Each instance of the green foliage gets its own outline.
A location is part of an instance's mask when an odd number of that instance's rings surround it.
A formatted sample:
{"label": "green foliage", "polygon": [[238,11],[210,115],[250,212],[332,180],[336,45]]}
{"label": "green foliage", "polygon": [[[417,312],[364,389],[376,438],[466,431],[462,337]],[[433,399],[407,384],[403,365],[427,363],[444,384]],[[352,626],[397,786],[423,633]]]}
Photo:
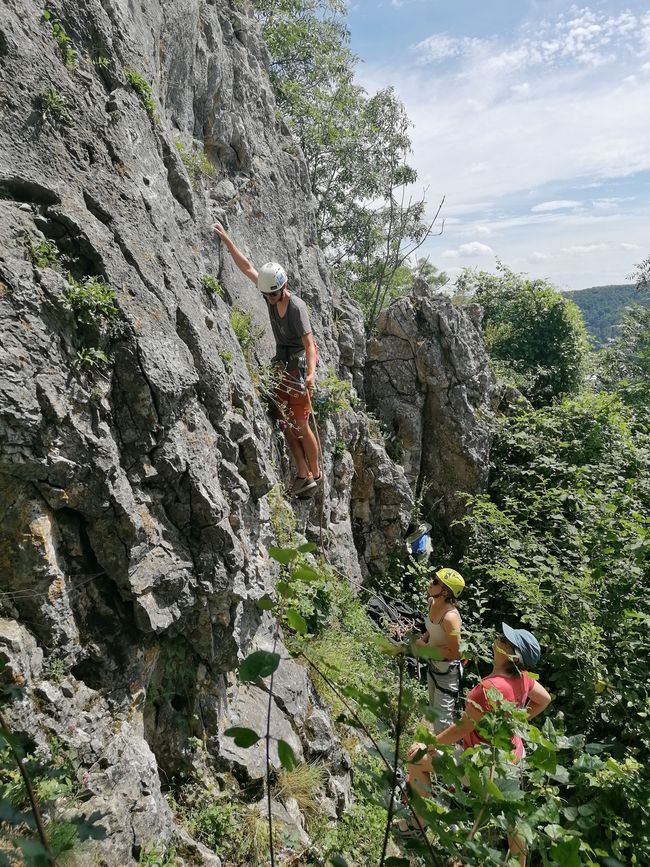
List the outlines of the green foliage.
{"label": "green foliage", "polygon": [[225,864],[262,864],[268,853],[268,827],[257,806],[222,797],[213,787],[192,783],[182,786],[167,797],[177,818],[192,837],[217,853]]}
{"label": "green foliage", "polygon": [[36,108],[41,114],[44,119],[49,118],[55,122],[65,125],[70,124],[70,117],[65,104],[64,100],[53,86],[51,86],[41,91],[36,95],[34,104]]}
{"label": "green foliage", "polygon": [[72,46],[72,41],[61,23],[56,19],[51,11],[46,8],[43,11],[43,19],[50,24],[51,28],[52,34],[57,43],[59,53],[66,67],[70,70],[76,69],[76,54]]}
{"label": "green foliage", "polygon": [[[498,627],[501,619],[521,621],[537,635],[545,649],[539,675],[555,696],[556,706],[562,709],[567,731],[580,732],[589,740],[614,745],[611,761],[623,762],[623,771],[611,778],[605,802],[612,822],[592,826],[582,839],[626,859],[635,851],[650,857],[650,814],[647,807],[650,775],[630,765],[650,749],[650,687],[644,662],[644,636],[650,616],[646,582],[650,567],[650,440],[634,415],[615,394],[586,394],[558,405],[504,419],[493,448],[493,471],[489,494],[475,498],[466,524],[471,536],[461,569],[473,593],[480,592],[482,624],[469,613],[468,631],[479,648],[486,624]],[[598,765],[599,776],[578,782],[567,803],[579,805],[586,789],[592,799],[606,769]]]}
{"label": "green foliage", "polygon": [[635,305],[626,311],[620,324],[618,336],[608,348],[600,353],[598,358],[600,378],[604,387],[617,391],[625,402],[636,409],[643,423],[644,411],[650,403],[650,307]]}
{"label": "green foliage", "polygon": [[44,240],[34,245],[28,237],[26,244],[29,257],[33,265],[40,268],[49,268],[58,269],[60,266],[58,250],[55,244],[48,240]]}
{"label": "green foliage", "polygon": [[459,292],[481,304],[484,310],[483,326],[485,339],[491,359],[524,395],[537,407],[547,405],[557,398],[575,393],[582,383],[588,347],[583,322],[578,308],[547,282],[540,280],[531,280],[500,265],[498,275],[466,269],[456,282]]}
{"label": "green foliage", "polygon": [[127,81],[138,95],[144,106],[149,117],[154,123],[158,123],[160,119],[158,113],[151,86],[139,72],[126,67],[124,73]]}
{"label": "green foliage", "polygon": [[224,291],[217,279],[212,274],[204,273],[201,278],[201,282],[203,287],[208,294],[222,298],[224,297]]}
{"label": "green foliage", "polygon": [[293,767],[284,767],[279,771],[276,785],[275,794],[280,800],[294,799],[303,815],[312,820],[322,811],[318,799],[318,793],[322,791],[326,783],[327,775],[322,762],[309,762],[297,763],[289,761],[289,765],[293,764]]}
{"label": "green foliage", "polygon": [[[12,684],[5,685],[4,663],[0,660],[0,837],[3,843],[0,853],[0,862],[7,864],[19,863],[16,849],[22,853],[22,862],[29,867],[44,867],[72,849],[81,841],[91,838],[100,839],[105,836],[104,829],[96,823],[100,817],[97,812],[86,818],[76,812],[80,806],[82,791],[76,780],[75,767],[76,754],[55,738],[50,738],[47,750],[40,751],[38,755],[29,749],[25,739],[12,733],[5,720],[5,713],[11,702],[22,695],[22,689]],[[25,775],[29,781],[30,792],[25,781]]]}
{"label": "green foliage", "polygon": [[314,411],[320,422],[329,419],[336,420],[340,414],[345,412],[356,405],[357,400],[352,391],[352,386],[349,381],[340,379],[330,368],[326,377],[319,380],[312,400]]}
{"label": "green foliage", "polygon": [[233,308],[230,313],[230,324],[242,350],[244,357],[249,364],[253,363],[257,346],[264,333],[263,329],[254,325],[252,314],[239,308]]}
{"label": "green foliage", "polygon": [[109,284],[94,276],[84,278],[81,283],[76,280],[68,273],[64,299],[65,306],[73,312],[79,325],[86,326],[95,323],[97,317],[103,317],[107,320],[116,319],[119,315],[119,310],[115,303],[116,293]]}
{"label": "green foliage", "polygon": [[96,347],[90,346],[82,346],[76,353],[73,363],[74,368],[88,373],[100,372],[110,364],[112,360],[111,356],[107,355],[104,351]]}
{"label": "green foliage", "polygon": [[43,676],[53,682],[60,682],[67,675],[65,663],[60,657],[50,655],[43,661]]}
{"label": "green foliage", "polygon": [[138,860],[139,867],[178,867],[178,862],[175,857],[175,849],[172,845],[161,852],[154,844],[146,844],[141,848]]}
{"label": "green foliage", "polygon": [[269,512],[269,518],[274,537],[281,546],[293,546],[297,538],[297,524],[295,515],[287,501],[284,489],[280,483],[272,488],[267,497]]}
{"label": "green foliage", "polygon": [[177,142],[176,147],[182,162],[186,168],[191,180],[194,189],[198,189],[202,180],[204,177],[213,178],[216,172],[214,167],[205,154],[202,147],[194,143],[191,151],[181,142]]}

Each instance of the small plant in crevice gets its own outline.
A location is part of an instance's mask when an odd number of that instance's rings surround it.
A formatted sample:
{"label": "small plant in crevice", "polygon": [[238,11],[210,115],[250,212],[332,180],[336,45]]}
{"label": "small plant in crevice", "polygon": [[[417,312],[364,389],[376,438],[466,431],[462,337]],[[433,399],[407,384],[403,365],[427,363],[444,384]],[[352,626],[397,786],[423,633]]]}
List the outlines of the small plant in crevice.
{"label": "small plant in crevice", "polygon": [[275,538],[280,546],[293,545],[298,537],[297,521],[294,513],[286,499],[286,493],[282,484],[278,483],[269,491],[267,498],[270,524]]}
{"label": "small plant in crevice", "polygon": [[189,150],[182,142],[176,142],[176,148],[191,180],[193,188],[197,189],[202,179],[205,177],[211,178],[215,176],[215,168],[206,155],[201,147],[193,146],[193,150]]}
{"label": "small plant in crevice", "polygon": [[228,350],[223,350],[219,352],[219,356],[222,362],[227,373],[230,374],[232,371],[232,363],[234,359],[233,353]]}
{"label": "small plant in crevice", "polygon": [[160,119],[153,96],[153,92],[151,86],[139,72],[126,67],[124,73],[128,83],[137,94],[141,100],[149,117],[154,123],[158,123]]}
{"label": "small plant in crevice", "polygon": [[357,400],[352,391],[352,386],[350,382],[339,378],[330,367],[326,377],[318,381],[316,390],[313,399],[313,405],[314,411],[320,422],[328,419],[334,419],[343,412],[350,409],[356,405]]}
{"label": "small plant in crevice", "polygon": [[44,678],[57,683],[64,679],[66,672],[66,666],[64,660],[59,657],[51,655],[44,659],[42,671]]}
{"label": "small plant in crevice", "polygon": [[177,867],[178,863],[175,859],[176,854],[174,846],[167,846],[163,851],[159,850],[153,843],[146,843],[141,847],[138,859],[138,867]]}
{"label": "small plant in crevice", "polygon": [[92,373],[100,372],[112,362],[112,356],[108,355],[102,350],[96,347],[88,346],[82,346],[76,353],[72,366],[76,370]]}
{"label": "small plant in crevice", "polygon": [[40,268],[46,267],[56,269],[60,268],[59,254],[58,250],[54,243],[48,240],[44,240],[37,243],[32,243],[31,239],[27,237],[26,241],[28,256],[34,266]]}
{"label": "small plant in crevice", "polygon": [[63,26],[54,16],[51,10],[45,8],[43,11],[43,19],[50,24],[53,36],[57,43],[59,53],[66,67],[71,71],[76,68],[76,54],[72,46],[72,40],[66,32]]}
{"label": "small plant in crevice", "polygon": [[249,364],[253,362],[255,351],[260,340],[264,333],[263,329],[253,324],[253,318],[251,313],[238,308],[232,308],[230,315],[230,324],[242,350],[243,355]]}
{"label": "small plant in crevice", "polygon": [[34,99],[34,105],[44,119],[50,119],[56,123],[66,125],[70,123],[70,116],[66,108],[65,102],[52,85],[39,92]]}
{"label": "small plant in crevice", "polygon": [[72,311],[78,324],[85,326],[95,323],[99,315],[108,321],[116,320],[120,312],[115,302],[116,292],[111,286],[99,278],[94,276],[85,277],[80,283],[68,273],[67,285],[64,295],[64,303],[67,308]]}
{"label": "small plant in crevice", "polygon": [[299,763],[293,768],[282,767],[278,772],[275,793],[276,797],[282,800],[294,799],[300,810],[309,820],[318,816],[322,810],[318,797],[318,793],[323,790],[327,777],[326,769],[321,761]]}
{"label": "small plant in crevice", "polygon": [[343,439],[336,439],[333,450],[333,455],[335,459],[339,459],[343,457],[347,451],[347,445]]}
{"label": "small plant in crevice", "polygon": [[201,276],[201,283],[205,291],[211,296],[217,296],[221,298],[224,298],[224,290],[216,278],[212,274],[206,273]]}

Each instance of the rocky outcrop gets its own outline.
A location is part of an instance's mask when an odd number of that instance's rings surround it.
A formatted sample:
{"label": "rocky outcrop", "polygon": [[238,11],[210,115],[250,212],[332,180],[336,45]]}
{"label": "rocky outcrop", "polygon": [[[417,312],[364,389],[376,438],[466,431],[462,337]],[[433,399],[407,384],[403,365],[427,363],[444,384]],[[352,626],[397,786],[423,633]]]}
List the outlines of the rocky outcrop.
{"label": "rocky outcrop", "polygon": [[369,340],[366,368],[366,392],[369,405],[383,424],[391,455],[402,465],[414,494],[421,498],[425,515],[436,518],[446,530],[465,513],[463,493],[476,493],[486,487],[489,465],[490,422],[497,395],[480,329],[481,311],[477,304],[457,308],[447,296],[432,294],[425,283],[417,281],[410,296],[399,299],[379,316],[375,335]]}
{"label": "rocky outcrop", "polygon": [[[119,867],[136,861],[144,844],[175,841],[178,863],[216,865],[218,860],[176,828],[161,789],[167,780],[198,767],[254,787],[262,778],[257,750],[240,751],[222,733],[230,724],[258,725],[269,701],[263,682],[241,687],[235,673],[240,660],[256,647],[268,647],[273,624],[255,603],[274,589],[278,571],[267,550],[286,529],[279,503],[291,470],[282,439],[264,407],[264,386],[256,367],[272,354],[264,302],[211,237],[210,224],[219,217],[255,263],[275,258],[286,264],[291,285],[308,303],[323,362],[362,390],[365,346],[360,312],[330,283],[316,237],[305,163],[276,111],[268,77],[268,54],[245,3],[208,0],[127,4],[114,0],[48,3],[49,20],[39,5],[5,0],[0,19],[0,511],[0,659],[25,693],[10,709],[12,726],[45,752],[49,733],[77,755],[75,771],[87,798],[85,812],[104,814],[105,839],[88,844],[88,863]],[[408,523],[413,497],[402,468],[388,458],[380,432],[354,407],[320,423],[325,475],[322,498],[295,505],[289,529],[297,538],[317,540],[342,579],[355,583],[384,570]],[[349,760],[303,668],[283,658],[272,702],[272,735],[290,742],[299,758],[327,760],[323,808],[335,817],[349,800]],[[423,317],[433,360],[443,351],[458,406],[483,406],[473,390],[473,368],[454,368],[454,322],[465,335],[467,315],[450,311]],[[468,409],[469,434],[455,429],[430,396],[429,424],[440,427],[436,462],[444,468],[448,444],[478,452],[482,428]],[[264,333],[246,358],[230,323],[233,307],[245,308]],[[443,395],[435,364],[421,359],[423,382],[437,382],[431,394]],[[404,344],[417,348],[416,325],[404,318]],[[435,465],[414,457],[405,463],[412,482],[419,462],[429,474]],[[380,377],[381,351],[371,344],[372,367]],[[57,41],[53,20],[71,39]],[[456,455],[454,470],[460,480],[463,459]]]}

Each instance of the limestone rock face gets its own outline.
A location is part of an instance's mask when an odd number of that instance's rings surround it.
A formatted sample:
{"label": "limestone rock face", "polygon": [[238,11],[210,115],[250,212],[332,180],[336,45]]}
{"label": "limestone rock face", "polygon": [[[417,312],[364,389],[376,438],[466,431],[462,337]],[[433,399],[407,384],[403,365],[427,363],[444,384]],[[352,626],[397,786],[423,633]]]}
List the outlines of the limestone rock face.
{"label": "limestone rock face", "polygon": [[422,497],[426,513],[437,515],[446,528],[465,513],[461,493],[475,493],[485,488],[489,467],[490,419],[497,394],[480,330],[481,314],[479,306],[457,307],[444,295],[431,296],[425,283],[417,282],[410,296],[399,299],[380,315],[377,324],[377,334],[368,341],[366,371],[366,393],[369,405],[385,425],[391,453],[403,467],[412,490]]}
{"label": "limestone rock face", "polygon": [[[37,743],[48,730],[76,752],[92,808],[105,814],[106,839],[95,844],[106,867],[131,864],[144,844],[180,840],[196,863],[217,864],[215,856],[183,838],[162,796],[160,783],[204,760],[250,780],[259,771],[255,754],[236,755],[222,733],[231,719],[265,714],[268,698],[262,686],[238,687],[237,663],[269,633],[255,602],[274,587],[277,571],[266,553],[275,536],[269,502],[288,467],[281,435],[272,427],[229,319],[233,306],[248,309],[264,334],[255,351],[262,362],[272,354],[265,303],[212,237],[211,224],[219,217],[255,263],[278,258],[287,266],[292,288],[307,301],[323,359],[339,367],[332,292],[316,237],[305,163],[276,113],[267,72],[268,54],[247,8],[236,2],[124,3],[118,0],[49,3],[50,21],[39,5],[7,0],[0,14],[0,343],[0,617],[0,654],[26,693],[11,722]],[[326,713],[303,675],[299,679],[300,713],[286,690],[273,709],[274,724],[303,756],[311,719]],[[344,808],[349,792],[349,763],[330,722],[319,729],[319,750],[333,757],[326,801],[334,812]],[[327,481],[324,505],[340,550],[356,561],[348,512],[350,479],[332,498]],[[70,302],[71,286],[84,293],[90,279],[115,291],[115,313]],[[301,505],[300,529],[316,534],[318,505]],[[66,30],[74,55],[66,57],[54,38],[53,20]],[[62,684],[49,682],[42,658],[65,668]],[[195,743],[203,741],[208,760],[193,753]],[[218,281],[221,291],[210,293],[206,274]]]}
{"label": "limestone rock face", "polygon": [[[253,648],[268,648],[274,625],[255,603],[274,589],[280,571],[267,552],[283,530],[277,507],[292,471],[284,443],[264,404],[265,389],[255,366],[273,353],[265,302],[211,235],[211,224],[219,218],[256,265],[272,259],[285,263],[292,289],[307,302],[323,365],[353,383],[362,398],[366,349],[360,312],[330,281],[319,249],[305,162],[276,110],[268,77],[269,58],[247,4],[234,0],[157,0],[136,4],[119,0],[53,0],[47,20],[41,4],[4,0],[0,16],[0,660],[25,693],[9,710],[12,726],[45,751],[48,731],[77,755],[75,772],[88,797],[84,812],[103,812],[106,839],[93,842],[85,863],[113,867],[136,863],[143,845],[174,843],[179,864],[216,866],[219,860],[176,827],[162,791],[164,781],[201,767],[254,786],[262,779],[259,752],[238,750],[223,733],[229,725],[261,725],[269,701],[263,682],[240,686],[235,668]],[[380,338],[369,347],[368,394],[379,395],[389,366],[399,370],[399,392],[385,391],[386,402],[413,425],[405,449],[407,473],[388,457],[380,434],[357,407],[320,421],[324,476],[322,496],[293,507],[299,537],[318,541],[342,579],[357,583],[384,570],[409,521],[419,466],[434,479],[449,469],[461,490],[479,482],[486,462],[479,411],[484,404],[478,324],[439,302],[407,302],[384,318]],[[272,703],[272,735],[287,740],[298,757],[326,761],[328,779],[321,794],[325,813],[338,816],[350,800],[350,761],[304,670],[287,659],[281,635],[276,646],[282,657]],[[246,357],[231,324],[233,308],[244,308],[264,334]],[[55,19],[70,37],[69,52],[55,40]],[[454,360],[456,350],[473,352],[475,361]],[[100,301],[107,286],[115,293],[114,302]],[[435,428],[436,449],[422,448]],[[397,352],[404,363],[384,365]]]}

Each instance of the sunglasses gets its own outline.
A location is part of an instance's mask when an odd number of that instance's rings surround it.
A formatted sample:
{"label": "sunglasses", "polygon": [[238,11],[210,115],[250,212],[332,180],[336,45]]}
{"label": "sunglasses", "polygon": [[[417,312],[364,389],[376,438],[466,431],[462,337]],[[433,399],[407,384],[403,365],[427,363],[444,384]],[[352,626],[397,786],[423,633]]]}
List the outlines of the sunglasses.
{"label": "sunglasses", "polygon": [[262,293],[267,297],[277,297],[282,291],[284,287],[282,287],[272,292]]}
{"label": "sunglasses", "polygon": [[429,583],[434,586],[442,586],[442,582],[436,577],[430,579]]}

